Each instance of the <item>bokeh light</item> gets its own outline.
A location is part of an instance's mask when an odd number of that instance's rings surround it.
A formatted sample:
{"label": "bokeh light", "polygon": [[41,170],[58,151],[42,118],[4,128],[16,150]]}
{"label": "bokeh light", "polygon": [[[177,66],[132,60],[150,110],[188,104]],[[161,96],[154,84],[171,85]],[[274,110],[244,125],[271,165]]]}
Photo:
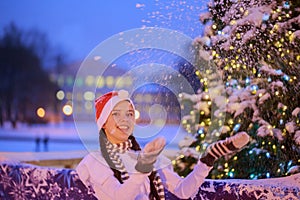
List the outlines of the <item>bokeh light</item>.
{"label": "bokeh light", "polygon": [[56,94],[57,99],[59,100],[63,100],[65,96],[65,94],[63,90],[59,90]]}
{"label": "bokeh light", "polygon": [[137,110],[135,110],[135,118],[136,120],[140,118],[140,112]]}
{"label": "bokeh light", "polygon": [[38,117],[43,118],[45,116],[45,112],[44,108],[41,107],[37,109],[36,113]]}
{"label": "bokeh light", "polygon": [[73,113],[73,109],[71,105],[66,105],[64,106],[63,106],[62,110],[64,114],[68,116],[72,114]]}
{"label": "bokeh light", "polygon": [[95,97],[95,94],[94,93],[90,91],[86,91],[85,93],[84,91],[84,99],[88,101],[93,101]]}

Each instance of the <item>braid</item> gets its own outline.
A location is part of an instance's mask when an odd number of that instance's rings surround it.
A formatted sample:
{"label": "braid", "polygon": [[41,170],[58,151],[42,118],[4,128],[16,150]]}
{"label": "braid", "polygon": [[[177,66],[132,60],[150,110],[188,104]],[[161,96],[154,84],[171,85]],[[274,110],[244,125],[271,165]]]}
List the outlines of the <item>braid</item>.
{"label": "braid", "polygon": [[131,149],[135,151],[137,151],[141,150],[140,146],[133,135],[130,135],[128,139],[131,140],[132,145]]}
{"label": "braid", "polygon": [[107,139],[106,136],[104,129],[101,129],[99,134],[99,138],[100,148],[102,154],[107,163],[110,167],[114,174],[114,176],[118,179],[121,184],[123,183],[121,176],[121,172],[118,170],[117,170],[115,165],[110,158],[107,151],[106,145],[105,143]]}
{"label": "braid", "polygon": [[157,191],[153,181],[155,178],[156,173],[157,173],[156,171],[152,171],[150,175],[148,177],[150,181],[150,192],[151,190],[149,197],[150,199],[154,199],[159,200],[160,198]]}

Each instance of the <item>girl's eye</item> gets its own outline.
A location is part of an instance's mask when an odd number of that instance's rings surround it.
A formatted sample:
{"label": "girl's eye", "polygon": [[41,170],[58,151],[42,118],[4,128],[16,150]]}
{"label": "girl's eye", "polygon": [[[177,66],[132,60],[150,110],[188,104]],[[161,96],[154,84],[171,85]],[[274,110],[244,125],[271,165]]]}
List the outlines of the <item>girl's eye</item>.
{"label": "girl's eye", "polygon": [[128,115],[126,116],[132,117],[135,115],[131,112],[130,112],[126,114]]}
{"label": "girl's eye", "polygon": [[119,112],[112,112],[112,115],[115,116],[119,116],[120,115]]}

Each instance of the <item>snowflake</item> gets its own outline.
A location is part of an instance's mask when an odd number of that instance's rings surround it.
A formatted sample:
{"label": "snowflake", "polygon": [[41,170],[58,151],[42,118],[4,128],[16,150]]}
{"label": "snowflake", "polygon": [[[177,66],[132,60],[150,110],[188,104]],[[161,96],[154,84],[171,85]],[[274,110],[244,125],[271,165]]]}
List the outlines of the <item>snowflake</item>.
{"label": "snowflake", "polygon": [[8,194],[12,195],[13,199],[18,200],[22,200],[27,199],[27,197],[25,197],[31,193],[31,191],[30,190],[26,190],[26,186],[22,183],[18,184],[14,182],[13,183],[12,191]]}
{"label": "snowflake", "polygon": [[42,170],[32,169],[27,172],[29,173],[26,173],[27,178],[26,179],[26,186],[29,186],[33,188],[36,193],[38,193],[42,186],[47,186],[47,181],[46,183],[47,175],[47,170]]}
{"label": "snowflake", "polygon": [[0,177],[1,185],[3,185],[4,189],[5,189],[11,185],[11,181],[12,179],[8,174],[8,165],[1,165],[1,175]]}
{"label": "snowflake", "polygon": [[62,190],[58,185],[56,181],[54,184],[50,184],[50,187],[48,192],[54,196],[60,197],[60,191]]}

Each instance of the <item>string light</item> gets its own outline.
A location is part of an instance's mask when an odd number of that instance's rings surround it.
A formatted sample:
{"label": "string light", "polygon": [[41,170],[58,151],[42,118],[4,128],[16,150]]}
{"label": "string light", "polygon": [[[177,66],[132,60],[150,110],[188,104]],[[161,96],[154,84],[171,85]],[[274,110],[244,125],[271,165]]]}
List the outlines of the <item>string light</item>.
{"label": "string light", "polygon": [[[250,13],[250,9],[237,6],[239,14],[244,16],[236,15],[234,20],[225,22],[219,15],[213,15],[224,23],[214,22],[211,26],[214,31],[210,34],[216,35],[215,41],[211,40],[210,53],[212,59],[222,70],[226,87],[226,91],[234,93],[241,88],[241,94],[244,90],[250,96],[237,95],[238,98],[237,103],[244,103],[242,98],[253,100],[254,104],[258,109],[260,118],[271,125],[267,126],[252,122],[248,126],[247,121],[251,121],[253,107],[249,106],[238,118],[233,115],[236,113],[224,112],[209,113],[217,117],[225,117],[226,121],[209,119],[205,119],[206,112],[199,110],[193,117],[202,115],[199,123],[197,120],[197,126],[207,127],[210,123],[220,127],[225,125],[230,129],[226,134],[233,134],[238,131],[245,131],[253,136],[254,142],[250,144],[248,150],[239,152],[241,154],[228,158],[231,160],[221,160],[217,172],[212,171],[212,177],[220,178],[237,177],[241,172],[240,167],[247,168],[250,166],[242,166],[234,168],[231,166],[233,162],[245,161],[245,157],[250,160],[257,160],[257,164],[267,158],[269,162],[274,162],[277,167],[270,169],[269,166],[259,166],[266,169],[262,171],[249,172],[246,178],[256,179],[259,178],[269,178],[275,175],[280,176],[286,173],[286,160],[283,159],[278,161],[274,158],[291,150],[275,140],[281,137],[284,142],[288,141],[287,137],[289,133],[285,128],[287,123],[292,121],[299,124],[299,119],[291,119],[290,115],[294,108],[295,98],[293,95],[289,101],[285,101],[285,95],[288,95],[290,88],[295,88],[299,82],[299,76],[294,71],[295,67],[299,66],[300,56],[298,48],[299,44],[293,31],[285,29],[284,24],[288,18],[295,16],[294,10],[288,13],[286,9],[293,8],[288,1],[283,1],[275,9],[268,13],[264,13],[261,20],[263,24],[259,27],[254,27],[258,30],[249,35],[249,40],[241,40],[250,29],[253,31],[251,21],[243,26],[237,23]],[[201,145],[195,147],[198,151],[204,151],[204,145],[207,135],[210,134],[209,140],[217,140],[216,136],[223,135],[219,132],[209,133],[202,133],[197,134],[197,139]],[[225,36],[224,27],[229,25],[234,26],[236,30],[225,34],[232,34],[227,37],[228,43],[222,43],[218,38],[225,38],[218,35]],[[212,107],[215,103],[213,99],[207,99],[203,95],[201,101],[207,100],[206,104]],[[258,137],[259,128],[266,127],[265,133],[267,137]],[[208,91],[207,86],[211,83],[201,78],[200,81],[204,87],[203,91]],[[259,100],[267,96],[269,94],[269,98],[264,99],[263,103],[258,104]],[[232,80],[238,80],[237,86],[232,84]],[[286,104],[280,108],[277,108],[278,103]],[[228,98],[224,98],[228,104],[229,102],[230,93]],[[283,84],[283,86],[274,85],[273,83]],[[200,76],[200,72],[196,72],[196,76]],[[293,164],[298,161],[294,159]],[[240,156],[246,153],[247,156]],[[262,66],[267,67],[262,70]],[[196,129],[191,126],[190,129]]]}

